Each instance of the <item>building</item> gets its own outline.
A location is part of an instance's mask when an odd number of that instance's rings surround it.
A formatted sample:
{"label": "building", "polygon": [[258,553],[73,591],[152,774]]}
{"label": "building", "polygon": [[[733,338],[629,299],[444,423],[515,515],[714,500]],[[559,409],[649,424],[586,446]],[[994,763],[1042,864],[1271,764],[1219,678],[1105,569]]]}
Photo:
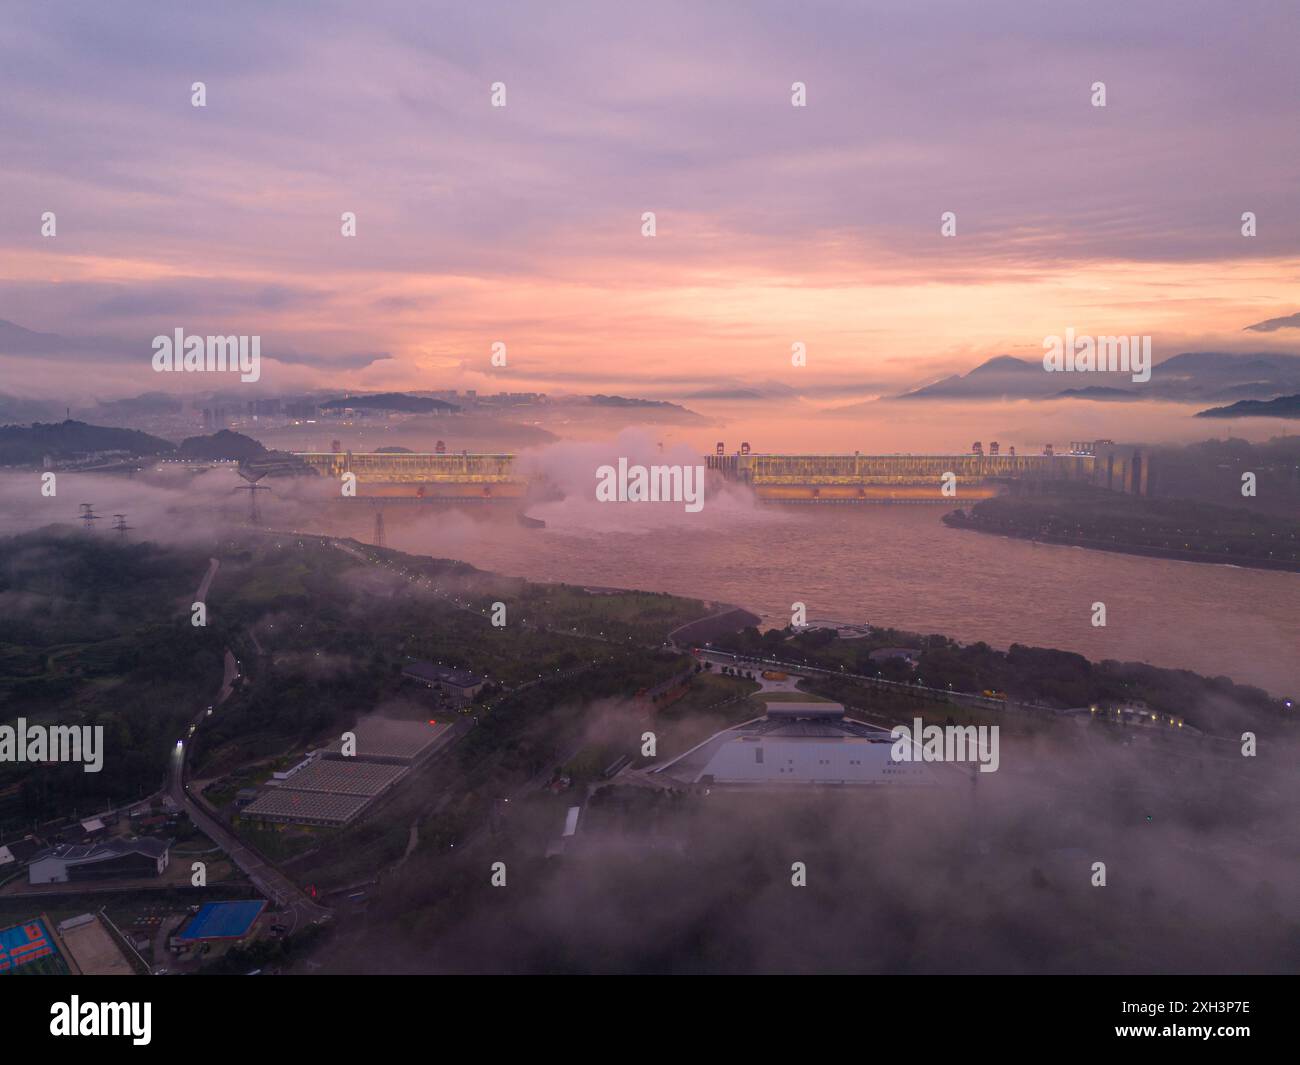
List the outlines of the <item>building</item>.
{"label": "building", "polygon": [[237,796],[241,818],[274,823],[334,827],[345,826],[429,757],[453,735],[449,724],[430,721],[408,721],[368,717],[358,722],[351,731],[356,740],[350,754],[344,755],[342,738],[296,767],[294,772],[244,806]]}
{"label": "building", "polygon": [[295,775],[298,772],[304,769],[310,765],[316,760],[317,752],[313,752],[300,762],[286,770],[273,772],[272,777],[273,781],[286,781]]}
{"label": "building", "polygon": [[0,847],[0,878],[28,862],[36,855],[45,849],[45,844],[34,836],[28,835]]}
{"label": "building", "polygon": [[167,867],[169,859],[169,842],[155,839],[114,839],[83,845],[62,844],[44,851],[33,857],[29,867],[29,883],[34,884],[57,883],[112,879],[135,879],[161,876]]}
{"label": "building", "polygon": [[349,823],[371,802],[373,797],[337,793],[313,792],[284,788],[269,791],[240,811],[240,818],[265,822],[326,827],[341,827]]}
{"label": "building", "polygon": [[86,840],[93,840],[103,838],[107,833],[107,828],[103,820],[99,818],[92,818],[80,822],[81,829]]}
{"label": "building", "polygon": [[[345,754],[342,737],[321,750],[321,757],[326,760],[339,759],[386,763],[413,766],[424,761],[451,727],[447,721],[414,721],[383,718],[372,714],[361,719],[349,730],[356,740],[350,754]],[[280,786],[296,788],[298,784],[294,778]]]}
{"label": "building", "polygon": [[834,631],[839,639],[844,640],[865,638],[871,634],[871,628],[868,624],[835,621],[831,620],[810,620],[804,625],[800,626],[792,625],[791,627],[797,634],[821,629]]}
{"label": "building", "polygon": [[769,702],[766,716],[720,732],[689,751],[655,770],[670,780],[707,787],[725,785],[756,786],[828,786],[933,783],[929,767],[917,762],[894,762],[892,755],[894,741],[889,731],[844,717],[844,707],[838,703],[797,701],[801,693],[791,692],[791,700]]}
{"label": "building", "polygon": [[1185,719],[1180,715],[1172,715],[1155,711],[1142,700],[1135,700],[1124,704],[1109,706],[1092,706],[1088,708],[1090,715],[1097,719],[1127,726],[1151,729],[1174,728],[1181,729],[1185,727]]}
{"label": "building", "polygon": [[403,676],[424,684],[430,688],[444,691],[463,701],[471,701],[483,687],[486,681],[483,677],[465,670],[461,670],[425,662],[415,662],[403,669]]}

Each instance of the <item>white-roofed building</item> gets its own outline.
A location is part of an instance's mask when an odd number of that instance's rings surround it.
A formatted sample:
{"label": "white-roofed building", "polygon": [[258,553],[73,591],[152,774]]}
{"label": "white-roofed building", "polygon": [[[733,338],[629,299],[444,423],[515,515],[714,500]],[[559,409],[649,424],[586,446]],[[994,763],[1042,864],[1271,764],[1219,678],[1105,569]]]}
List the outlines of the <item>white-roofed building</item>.
{"label": "white-roofed building", "polygon": [[934,782],[928,766],[914,762],[894,762],[892,755],[894,741],[887,730],[845,717],[843,705],[830,702],[796,701],[797,695],[789,701],[769,703],[766,716],[725,730],[654,771],[683,783],[705,785],[789,785],[822,786],[881,784],[924,784]]}

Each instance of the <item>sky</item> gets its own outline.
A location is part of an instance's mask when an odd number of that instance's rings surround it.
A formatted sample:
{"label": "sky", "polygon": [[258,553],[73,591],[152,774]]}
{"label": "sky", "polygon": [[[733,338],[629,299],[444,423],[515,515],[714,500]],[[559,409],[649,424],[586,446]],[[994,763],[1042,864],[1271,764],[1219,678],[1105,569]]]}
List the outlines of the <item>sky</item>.
{"label": "sky", "polygon": [[[1040,360],[1047,334],[1151,334],[1156,361],[1184,350],[1297,351],[1300,267],[1299,7],[1294,3],[909,3],[430,4],[426,3],[6,3],[0,55],[0,323],[0,393],[78,401],[191,385],[151,371],[151,338],[174,332],[260,335],[263,391],[475,388],[682,397],[698,390],[776,381],[828,401],[899,391],[1007,354]],[[791,106],[793,82],[805,83],[807,106]],[[493,343],[506,344],[506,367],[490,365]],[[945,211],[956,213],[956,236],[940,236]],[[1257,236],[1241,235],[1244,211],[1255,212]],[[340,233],[345,211],[356,212],[356,237]],[[55,212],[56,236],[42,236],[42,213]],[[191,106],[196,81],[206,86],[206,107]],[[794,343],[805,345],[807,365],[790,365]],[[1093,106],[1094,82],[1105,83],[1106,107]],[[505,83],[505,107],[491,106],[496,82]],[[655,236],[642,235],[645,211],[655,212]]]}

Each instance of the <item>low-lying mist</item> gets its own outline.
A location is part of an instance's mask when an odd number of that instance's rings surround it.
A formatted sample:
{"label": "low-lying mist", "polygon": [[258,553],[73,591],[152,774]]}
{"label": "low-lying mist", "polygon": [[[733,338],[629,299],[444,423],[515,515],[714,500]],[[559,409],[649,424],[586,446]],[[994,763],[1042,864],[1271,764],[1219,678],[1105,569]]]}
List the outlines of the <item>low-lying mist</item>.
{"label": "low-lying mist", "polygon": [[[985,776],[943,766],[952,783],[931,789],[722,790],[678,796],[636,787],[611,787],[586,804],[578,833],[562,857],[542,860],[545,838],[506,830],[468,852],[417,853],[375,899],[361,937],[339,933],[326,967],[341,971],[480,972],[1290,972],[1300,965],[1300,855],[1294,817],[1299,794],[1294,743],[1250,758],[1154,746],[1137,750],[1081,732],[1049,740],[1004,742],[1001,770]],[[490,864],[506,862],[507,886],[490,886]],[[792,887],[792,863],[803,862],[808,886]],[[1093,886],[1096,862],[1105,863],[1105,886]]]}

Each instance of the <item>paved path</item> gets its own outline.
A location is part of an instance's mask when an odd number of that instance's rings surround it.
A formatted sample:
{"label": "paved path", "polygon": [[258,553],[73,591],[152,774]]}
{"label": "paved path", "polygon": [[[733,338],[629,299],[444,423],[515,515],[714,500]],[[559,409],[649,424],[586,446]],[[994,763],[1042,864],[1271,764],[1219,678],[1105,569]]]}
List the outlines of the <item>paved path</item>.
{"label": "paved path", "polygon": [[[248,877],[255,887],[286,912],[286,924],[290,933],[300,927],[327,919],[331,911],[316,904],[286,876],[253,849],[246,845],[202,804],[192,797],[185,780],[185,763],[189,747],[184,736],[177,744],[169,761],[165,793],[179,807],[185,810],[194,824],[219,846]],[[232,692],[234,681],[241,675],[234,654],[228,648],[225,653],[223,684],[213,705],[213,713],[217,714]],[[218,559],[213,559],[197,593],[197,601],[204,601],[219,566]],[[207,708],[201,708],[190,724],[197,728],[207,716]]]}

